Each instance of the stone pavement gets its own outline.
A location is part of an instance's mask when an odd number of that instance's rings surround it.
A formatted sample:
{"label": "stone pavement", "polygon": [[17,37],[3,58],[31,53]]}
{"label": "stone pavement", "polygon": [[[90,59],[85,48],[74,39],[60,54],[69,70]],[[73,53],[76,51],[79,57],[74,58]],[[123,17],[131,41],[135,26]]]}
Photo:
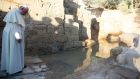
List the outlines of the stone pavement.
{"label": "stone pavement", "polygon": [[46,76],[46,74],[52,73],[53,72],[49,71],[49,67],[48,69],[47,64],[37,57],[25,57],[25,63],[27,66],[28,67],[24,68],[22,73],[13,74],[13,75],[6,76],[6,73],[2,72],[0,74],[0,79],[47,79]]}

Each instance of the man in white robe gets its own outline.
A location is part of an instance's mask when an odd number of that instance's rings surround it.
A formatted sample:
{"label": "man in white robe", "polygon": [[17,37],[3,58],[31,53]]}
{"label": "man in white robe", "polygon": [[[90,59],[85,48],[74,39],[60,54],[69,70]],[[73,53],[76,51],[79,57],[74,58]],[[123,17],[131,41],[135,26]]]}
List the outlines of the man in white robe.
{"label": "man in white robe", "polygon": [[2,45],[1,62],[1,69],[2,71],[6,71],[6,73],[11,74],[18,73],[16,72],[21,72],[23,70],[24,66],[24,36],[25,24],[23,16],[24,15],[28,12],[28,8],[25,6],[20,6],[19,8],[11,10],[12,11],[9,11],[3,20],[5,23],[6,21],[6,25],[3,31],[2,41]]}

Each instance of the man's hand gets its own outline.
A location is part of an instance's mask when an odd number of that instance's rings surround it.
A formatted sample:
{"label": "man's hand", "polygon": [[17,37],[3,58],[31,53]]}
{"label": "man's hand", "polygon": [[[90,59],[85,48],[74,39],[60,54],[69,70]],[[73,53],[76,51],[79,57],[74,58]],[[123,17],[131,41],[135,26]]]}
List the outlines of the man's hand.
{"label": "man's hand", "polygon": [[20,43],[22,39],[21,35],[19,34],[21,33],[15,32],[15,36],[16,40]]}

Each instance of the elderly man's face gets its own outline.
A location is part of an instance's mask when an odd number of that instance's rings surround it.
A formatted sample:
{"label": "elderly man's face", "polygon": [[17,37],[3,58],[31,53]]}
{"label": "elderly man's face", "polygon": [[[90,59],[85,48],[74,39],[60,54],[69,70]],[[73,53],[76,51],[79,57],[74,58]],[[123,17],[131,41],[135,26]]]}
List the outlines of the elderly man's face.
{"label": "elderly man's face", "polygon": [[19,7],[20,12],[22,15],[26,15],[28,12],[28,8],[22,7],[23,6]]}

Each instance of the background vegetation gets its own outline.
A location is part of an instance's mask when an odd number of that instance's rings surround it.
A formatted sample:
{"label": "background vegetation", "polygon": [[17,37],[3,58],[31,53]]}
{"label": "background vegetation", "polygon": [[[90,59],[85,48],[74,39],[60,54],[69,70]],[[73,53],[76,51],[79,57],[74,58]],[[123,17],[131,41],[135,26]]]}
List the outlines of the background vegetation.
{"label": "background vegetation", "polygon": [[139,4],[140,0],[84,0],[85,4],[89,7],[96,8],[98,7],[102,7],[108,9],[130,9],[134,7],[139,7]]}

